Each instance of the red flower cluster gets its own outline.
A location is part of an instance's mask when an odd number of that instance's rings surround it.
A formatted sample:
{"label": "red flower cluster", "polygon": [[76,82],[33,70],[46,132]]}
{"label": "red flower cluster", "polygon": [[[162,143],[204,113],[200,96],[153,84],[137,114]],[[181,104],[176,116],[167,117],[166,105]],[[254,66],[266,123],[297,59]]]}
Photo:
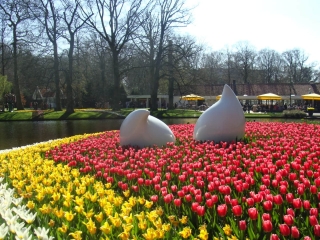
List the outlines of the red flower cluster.
{"label": "red flower cluster", "polygon": [[[259,231],[271,232],[271,239],[278,239],[276,233],[293,238],[309,235],[320,236],[320,226],[318,222],[318,215],[320,195],[320,126],[316,125],[300,123],[270,123],[248,122],[246,126],[246,135],[244,141],[230,143],[198,142],[192,139],[193,125],[174,125],[170,126],[177,139],[176,145],[171,143],[164,147],[153,147],[140,149],[133,146],[121,147],[119,143],[119,131],[108,132],[76,142],[57,147],[46,153],[46,157],[58,162],[65,162],[71,167],[78,167],[82,173],[93,174],[97,177],[113,184],[113,187],[122,190],[130,189],[134,194],[141,195],[161,206],[168,205],[172,214],[181,214],[181,205],[184,210],[188,208],[197,215],[202,216],[208,215],[206,219],[216,219],[216,224],[222,224],[237,219],[238,223],[229,225],[235,226],[249,236],[256,227],[255,222],[261,217],[261,225]],[[216,228],[212,224],[208,224],[209,228]],[[312,231],[307,230],[312,226]]]}

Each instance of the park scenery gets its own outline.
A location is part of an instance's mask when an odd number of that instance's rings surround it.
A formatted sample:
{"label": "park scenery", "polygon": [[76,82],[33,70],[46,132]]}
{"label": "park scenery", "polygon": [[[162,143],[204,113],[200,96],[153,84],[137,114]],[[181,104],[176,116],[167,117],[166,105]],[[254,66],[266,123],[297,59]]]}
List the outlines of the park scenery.
{"label": "park scenery", "polygon": [[160,147],[137,148],[133,146],[119,146],[119,130],[54,140],[0,153],[0,239],[249,239],[319,239],[320,235],[319,213],[320,191],[320,125],[304,123],[278,123],[247,122],[245,128],[245,137],[240,141],[229,143],[200,142],[192,139],[194,124],[173,125],[169,126],[176,137],[176,142]]}

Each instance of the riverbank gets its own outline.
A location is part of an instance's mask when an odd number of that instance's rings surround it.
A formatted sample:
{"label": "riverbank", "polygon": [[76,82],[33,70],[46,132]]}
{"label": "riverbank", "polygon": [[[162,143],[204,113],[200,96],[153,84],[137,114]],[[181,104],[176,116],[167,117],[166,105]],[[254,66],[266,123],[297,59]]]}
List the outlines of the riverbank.
{"label": "riverbank", "polygon": [[[123,119],[130,113],[135,110],[131,108],[126,108],[119,111],[113,111],[110,109],[76,109],[74,113],[69,114],[64,111],[42,110],[25,110],[9,112],[0,112],[0,121],[32,121],[55,120],[71,120],[112,119]],[[186,109],[175,109],[173,110],[160,110],[152,112],[151,111],[151,115],[156,117],[160,119],[171,118],[197,118],[201,115],[203,111],[198,111]],[[284,118],[283,113],[245,113],[245,118]],[[320,118],[320,114],[314,114],[314,118]]]}

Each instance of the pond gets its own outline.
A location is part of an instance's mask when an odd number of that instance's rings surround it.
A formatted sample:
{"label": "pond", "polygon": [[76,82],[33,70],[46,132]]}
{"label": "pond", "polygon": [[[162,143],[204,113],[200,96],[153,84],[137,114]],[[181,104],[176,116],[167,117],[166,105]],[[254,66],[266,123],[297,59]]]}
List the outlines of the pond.
{"label": "pond", "polygon": [[[53,139],[68,137],[81,134],[101,132],[111,130],[119,130],[123,119],[107,119],[105,120],[81,120],[59,121],[16,121],[0,122],[0,127],[1,131],[0,138],[0,150],[9,149],[15,147],[19,147],[39,142],[47,141]],[[174,119],[162,119],[167,125],[176,124],[195,124],[198,118],[176,118]],[[247,121],[289,121],[284,119],[260,119],[247,119]]]}

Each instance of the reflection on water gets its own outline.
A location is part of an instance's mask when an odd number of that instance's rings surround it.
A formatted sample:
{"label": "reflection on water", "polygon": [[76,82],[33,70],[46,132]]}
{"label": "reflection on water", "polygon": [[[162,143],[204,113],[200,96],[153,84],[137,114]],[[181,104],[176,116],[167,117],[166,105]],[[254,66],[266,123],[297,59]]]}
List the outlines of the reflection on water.
{"label": "reflection on water", "polygon": [[[20,121],[0,122],[0,127],[1,131],[0,138],[0,150],[7,149],[14,147],[18,147],[44,141],[76,135],[88,133],[92,133],[120,129],[123,119],[108,119],[104,120],[84,120],[62,121]],[[174,119],[163,119],[164,122],[169,125],[174,124],[195,124],[198,118],[176,118]],[[260,121],[269,122],[299,121],[301,120],[272,119],[262,118],[258,119],[247,119],[247,121]]]}

